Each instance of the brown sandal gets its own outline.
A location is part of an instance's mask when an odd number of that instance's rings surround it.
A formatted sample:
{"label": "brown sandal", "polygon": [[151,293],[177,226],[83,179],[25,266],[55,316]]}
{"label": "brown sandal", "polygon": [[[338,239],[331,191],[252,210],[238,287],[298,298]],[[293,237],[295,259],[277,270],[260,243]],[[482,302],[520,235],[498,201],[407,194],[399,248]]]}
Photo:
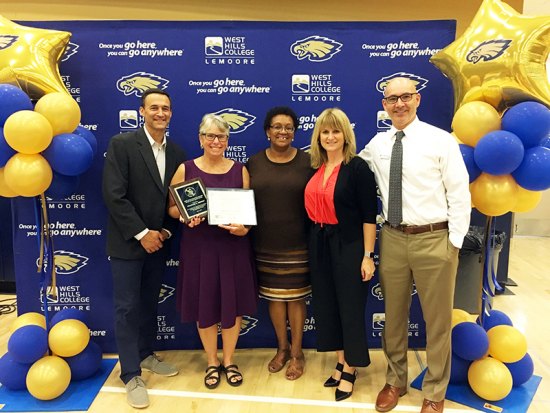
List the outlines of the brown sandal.
{"label": "brown sandal", "polygon": [[278,349],[276,354],[268,364],[268,369],[271,373],[275,373],[281,371],[287,362],[290,358],[290,349]]}
{"label": "brown sandal", "polygon": [[287,380],[296,380],[302,376],[304,372],[305,364],[305,358],[303,354],[298,357],[291,357],[289,365],[286,371],[285,376]]}

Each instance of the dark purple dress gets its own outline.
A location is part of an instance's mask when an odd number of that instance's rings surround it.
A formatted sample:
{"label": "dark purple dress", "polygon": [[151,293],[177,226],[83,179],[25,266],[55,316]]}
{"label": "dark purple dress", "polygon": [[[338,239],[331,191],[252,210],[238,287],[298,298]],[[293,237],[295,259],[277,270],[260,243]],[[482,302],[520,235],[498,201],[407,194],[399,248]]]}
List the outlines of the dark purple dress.
{"label": "dark purple dress", "polygon": [[[183,227],[179,259],[177,298],[177,309],[180,313],[182,322],[197,321],[200,328],[206,328],[218,323],[225,329],[234,326],[236,316],[255,314],[258,295],[254,261],[249,236],[242,237],[230,234],[227,230],[209,225],[206,220],[194,228]],[[236,162],[226,174],[210,174],[200,170],[191,159],[185,162],[185,180],[200,177],[207,188],[243,188],[242,164]]]}

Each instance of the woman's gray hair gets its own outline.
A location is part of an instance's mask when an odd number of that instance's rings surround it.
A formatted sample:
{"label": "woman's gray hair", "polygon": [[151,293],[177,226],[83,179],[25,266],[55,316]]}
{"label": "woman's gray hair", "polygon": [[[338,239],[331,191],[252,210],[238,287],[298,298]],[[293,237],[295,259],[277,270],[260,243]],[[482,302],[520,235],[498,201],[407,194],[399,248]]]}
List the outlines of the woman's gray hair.
{"label": "woman's gray hair", "polygon": [[230,131],[230,127],[228,123],[219,115],[212,113],[206,113],[203,117],[199,127],[199,134],[205,134],[208,129],[213,125],[219,129],[225,134],[229,137]]}

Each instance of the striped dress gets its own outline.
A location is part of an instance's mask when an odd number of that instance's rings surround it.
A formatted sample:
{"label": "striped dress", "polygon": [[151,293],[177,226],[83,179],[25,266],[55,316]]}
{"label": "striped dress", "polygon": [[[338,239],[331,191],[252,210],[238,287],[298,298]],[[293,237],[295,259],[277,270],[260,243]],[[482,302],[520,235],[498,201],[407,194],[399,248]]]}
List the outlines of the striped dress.
{"label": "striped dress", "polygon": [[309,155],[299,150],[293,159],[285,163],[272,162],[267,156],[264,150],[250,158],[247,165],[250,175],[250,186],[254,191],[258,225],[252,229],[252,237],[256,260],[260,296],[272,301],[290,301],[302,299],[311,294],[307,245],[307,217],[304,205],[304,189],[313,172],[310,166]]}

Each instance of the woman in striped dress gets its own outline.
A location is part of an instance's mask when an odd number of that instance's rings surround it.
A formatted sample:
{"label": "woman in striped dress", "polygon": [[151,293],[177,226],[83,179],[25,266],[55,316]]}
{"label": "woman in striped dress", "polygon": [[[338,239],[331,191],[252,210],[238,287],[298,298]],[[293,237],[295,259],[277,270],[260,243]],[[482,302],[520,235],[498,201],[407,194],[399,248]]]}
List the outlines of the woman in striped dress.
{"label": "woman in striped dress", "polygon": [[[252,229],[252,238],[255,252],[260,296],[269,300],[269,313],[277,336],[278,351],[268,365],[268,370],[273,373],[281,371],[290,359],[285,375],[288,380],[298,379],[304,372],[305,362],[302,346],[303,328],[306,315],[305,297],[311,293],[307,246],[307,217],[304,206],[304,189],[313,172],[311,168],[308,154],[292,146],[298,121],[295,113],[289,107],[276,107],[269,110],[264,121],[264,129],[271,146],[250,158],[247,165],[250,175],[250,186],[255,192],[258,225]],[[287,331],[287,319],[290,326],[291,340],[289,341]]]}

